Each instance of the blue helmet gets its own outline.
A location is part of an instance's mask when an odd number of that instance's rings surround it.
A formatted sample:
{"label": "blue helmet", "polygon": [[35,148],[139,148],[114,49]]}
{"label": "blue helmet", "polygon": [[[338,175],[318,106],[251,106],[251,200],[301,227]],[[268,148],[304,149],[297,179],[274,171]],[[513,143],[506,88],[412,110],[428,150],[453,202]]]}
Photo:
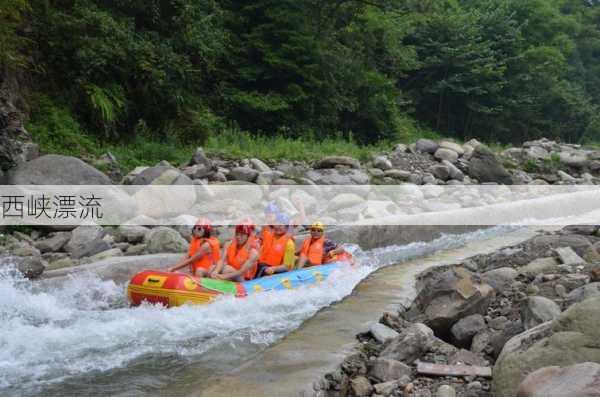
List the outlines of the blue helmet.
{"label": "blue helmet", "polygon": [[279,214],[280,212],[280,210],[275,201],[271,201],[269,202],[268,202],[264,210],[264,213],[267,214]]}
{"label": "blue helmet", "polygon": [[278,213],[275,220],[276,224],[288,226],[290,223],[290,218],[287,214],[283,213]]}

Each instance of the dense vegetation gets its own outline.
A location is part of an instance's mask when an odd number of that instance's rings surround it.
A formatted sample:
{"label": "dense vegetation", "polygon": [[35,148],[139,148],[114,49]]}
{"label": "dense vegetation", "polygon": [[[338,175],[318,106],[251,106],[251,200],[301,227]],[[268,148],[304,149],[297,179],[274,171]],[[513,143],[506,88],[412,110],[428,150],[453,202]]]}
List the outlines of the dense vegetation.
{"label": "dense vegetation", "polygon": [[91,141],[130,142],[142,141],[215,142],[224,131],[234,140],[238,130],[265,137],[311,140],[344,137],[360,143],[404,140],[430,130],[461,139],[473,137],[496,142],[517,142],[542,136],[571,141],[600,140],[600,0],[252,0],[0,0],[0,60],[6,67],[23,69],[32,79],[30,131],[47,146],[88,145],[80,136],[86,131]]}

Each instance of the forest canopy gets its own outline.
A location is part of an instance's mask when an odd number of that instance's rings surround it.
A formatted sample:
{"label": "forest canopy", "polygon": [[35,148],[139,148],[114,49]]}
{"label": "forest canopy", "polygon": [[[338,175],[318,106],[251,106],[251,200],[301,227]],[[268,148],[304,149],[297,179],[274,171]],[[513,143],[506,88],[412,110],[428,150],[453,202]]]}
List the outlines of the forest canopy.
{"label": "forest canopy", "polygon": [[37,109],[57,109],[68,114],[89,133],[100,139],[127,141],[142,135],[198,142],[225,129],[236,128],[265,136],[276,135],[308,138],[349,136],[361,143],[403,139],[417,129],[428,129],[463,140],[471,137],[500,142],[518,142],[543,136],[574,142],[600,140],[600,0],[258,0],[254,1],[210,0],[0,0],[0,64],[23,71],[31,81],[31,114],[35,119]]}

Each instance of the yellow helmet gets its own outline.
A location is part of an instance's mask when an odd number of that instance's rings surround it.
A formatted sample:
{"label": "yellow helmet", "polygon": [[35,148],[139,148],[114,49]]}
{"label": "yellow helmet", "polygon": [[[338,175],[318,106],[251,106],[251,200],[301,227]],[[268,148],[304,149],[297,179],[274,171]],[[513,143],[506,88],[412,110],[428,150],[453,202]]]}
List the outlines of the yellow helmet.
{"label": "yellow helmet", "polygon": [[324,224],[320,222],[316,221],[311,224],[310,229],[317,229],[321,231],[324,231]]}

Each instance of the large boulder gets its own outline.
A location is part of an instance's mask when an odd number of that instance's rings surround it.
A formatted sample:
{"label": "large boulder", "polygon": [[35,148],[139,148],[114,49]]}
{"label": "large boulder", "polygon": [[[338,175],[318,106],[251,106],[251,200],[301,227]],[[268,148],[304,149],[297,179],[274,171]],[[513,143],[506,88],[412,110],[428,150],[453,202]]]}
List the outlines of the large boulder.
{"label": "large boulder", "polygon": [[529,374],[519,386],[517,393],[517,397],[583,397],[600,396],[600,364],[590,362],[586,362],[562,368],[555,366],[541,368]]}
{"label": "large boulder", "polygon": [[468,167],[468,175],[472,178],[477,179],[480,183],[489,182],[495,182],[500,184],[511,185],[513,184],[512,178],[508,172],[498,160],[492,151],[484,145],[479,145],[474,150],[471,156]]}
{"label": "large boulder", "polygon": [[345,166],[353,168],[360,168],[360,163],[358,160],[348,156],[328,156],[318,161],[314,164],[314,168],[321,169],[334,168],[339,165]]}
{"label": "large boulder", "polygon": [[435,152],[434,157],[442,162],[444,160],[453,163],[457,161],[459,156],[458,155],[455,151],[448,149],[444,148],[440,148]]}
{"label": "large boulder", "polygon": [[45,155],[19,165],[11,170],[8,174],[7,180],[8,184],[19,185],[110,185],[111,181],[109,177],[81,160],[74,157],[58,155]]}
{"label": "large boulder", "polygon": [[554,320],[540,325],[510,339],[504,347],[494,366],[493,389],[494,395],[500,397],[512,397],[516,394],[518,386],[531,372],[544,367],[553,366],[568,366],[579,363],[588,362],[600,363],[600,307],[600,297],[594,297],[572,306]]}
{"label": "large boulder", "polygon": [[97,253],[110,249],[110,244],[103,239],[106,233],[102,227],[95,225],[81,225],[74,229],[70,239],[64,247],[65,251],[71,254],[72,257],[78,259],[87,256],[91,256]]}
{"label": "large boulder", "polygon": [[116,241],[121,242],[126,242],[136,244],[143,241],[145,236],[150,231],[147,227],[136,225],[120,225],[116,231]]}
{"label": "large boulder", "polygon": [[432,140],[428,139],[419,139],[418,141],[417,139],[415,146],[417,151],[425,153],[434,154],[437,150],[439,148],[439,144],[436,142]]}
{"label": "large boulder", "polygon": [[474,275],[464,268],[458,267],[439,273],[434,273],[426,278],[420,292],[407,314],[414,319],[423,322],[435,331],[436,335],[449,336],[451,327],[462,318],[474,314],[485,314],[490,302],[495,295],[494,289],[489,285],[482,282]]}
{"label": "large boulder", "polygon": [[176,230],[166,227],[157,227],[148,232],[145,237],[144,242],[146,245],[147,252],[152,253],[165,253],[169,252],[176,253],[185,253],[188,245],[185,239]]}
{"label": "large boulder", "polygon": [[439,144],[440,148],[448,149],[453,151],[457,153],[460,157],[464,154],[464,150],[462,146],[456,143],[449,141],[441,141]]}
{"label": "large boulder", "polygon": [[34,256],[25,257],[15,256],[7,256],[3,257],[0,257],[0,269],[4,268],[2,267],[12,266],[16,269],[26,277],[32,279],[39,277],[41,275],[45,268],[40,257]]}

